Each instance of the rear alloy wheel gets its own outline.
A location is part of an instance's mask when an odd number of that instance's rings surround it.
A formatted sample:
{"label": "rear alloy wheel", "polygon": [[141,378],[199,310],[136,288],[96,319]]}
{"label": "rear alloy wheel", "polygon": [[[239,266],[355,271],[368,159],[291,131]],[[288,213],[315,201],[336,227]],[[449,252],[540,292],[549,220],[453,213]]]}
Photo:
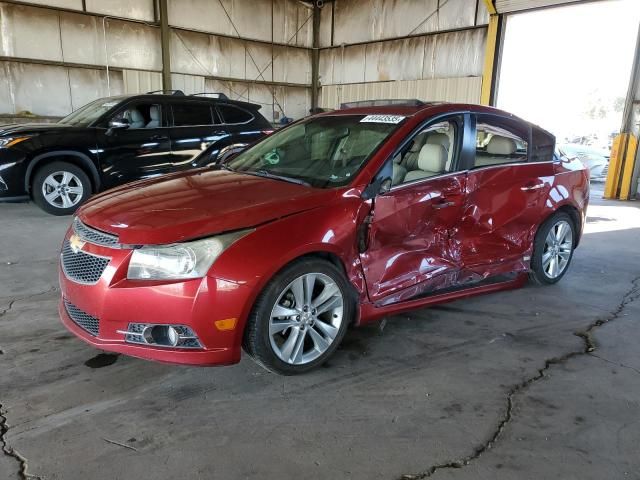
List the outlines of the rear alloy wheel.
{"label": "rear alloy wheel", "polygon": [[566,213],[561,212],[554,215],[543,224],[536,235],[532,265],[531,279],[537,284],[552,284],[558,282],[566,272],[572,258],[574,248],[575,228],[573,221]]}
{"label": "rear alloy wheel", "polygon": [[294,263],[274,278],[267,287],[258,301],[249,321],[244,341],[245,348],[259,364],[272,371],[285,374],[293,374],[305,372],[321,364],[333,353],[344,335],[351,312],[351,307],[347,297],[347,284],[341,272],[333,265],[322,260],[309,259]]}
{"label": "rear alloy wheel", "polygon": [[91,185],[88,177],[79,167],[65,162],[54,162],[41,168],[35,175],[33,185],[33,196],[35,201],[43,210],[55,215],[67,215],[72,213],[91,195]]}

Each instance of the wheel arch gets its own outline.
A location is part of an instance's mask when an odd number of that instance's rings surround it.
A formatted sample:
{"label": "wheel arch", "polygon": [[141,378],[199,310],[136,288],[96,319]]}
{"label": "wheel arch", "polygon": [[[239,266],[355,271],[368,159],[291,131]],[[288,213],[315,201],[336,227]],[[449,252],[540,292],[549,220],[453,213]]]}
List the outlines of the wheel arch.
{"label": "wheel arch", "polygon": [[578,247],[582,234],[582,228],[581,213],[577,207],[569,203],[566,203],[561,205],[557,208],[546,215],[542,220],[538,226],[536,230],[536,234],[542,225],[546,222],[554,215],[561,212],[568,214],[572,221],[576,230],[576,234],[574,240],[574,248]]}
{"label": "wheel arch", "polygon": [[361,293],[353,281],[353,275],[350,275],[347,264],[342,256],[335,249],[335,245],[327,244],[323,244],[308,249],[302,252],[296,252],[281,262],[278,262],[278,267],[274,269],[264,276],[263,280],[253,287],[253,292],[243,312],[240,321],[241,323],[237,331],[238,338],[241,343],[245,331],[247,327],[247,321],[259,297],[262,292],[273,278],[293,263],[307,259],[318,259],[326,261],[338,268],[351,288],[350,289],[348,300],[352,302],[354,316],[349,324],[358,325],[360,321],[360,297]]}
{"label": "wheel arch", "polygon": [[70,150],[58,150],[37,155],[33,158],[27,167],[25,175],[25,190],[32,195],[31,189],[33,178],[37,170],[50,163],[57,161],[66,161],[84,170],[88,175],[91,181],[94,192],[98,191],[101,185],[99,172],[96,166],[89,156],[81,152]]}

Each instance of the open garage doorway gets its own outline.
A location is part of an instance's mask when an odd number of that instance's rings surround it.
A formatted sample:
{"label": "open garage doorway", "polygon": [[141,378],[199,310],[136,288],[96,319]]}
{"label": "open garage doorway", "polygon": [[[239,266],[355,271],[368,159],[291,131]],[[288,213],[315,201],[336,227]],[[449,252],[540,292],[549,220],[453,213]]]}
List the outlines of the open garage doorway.
{"label": "open garage doorway", "polygon": [[576,156],[590,167],[595,188],[605,180],[612,140],[619,131],[629,83],[640,19],[640,0],[608,0],[507,15],[497,95],[497,106],[542,126],[556,135],[558,147],[569,156]]}

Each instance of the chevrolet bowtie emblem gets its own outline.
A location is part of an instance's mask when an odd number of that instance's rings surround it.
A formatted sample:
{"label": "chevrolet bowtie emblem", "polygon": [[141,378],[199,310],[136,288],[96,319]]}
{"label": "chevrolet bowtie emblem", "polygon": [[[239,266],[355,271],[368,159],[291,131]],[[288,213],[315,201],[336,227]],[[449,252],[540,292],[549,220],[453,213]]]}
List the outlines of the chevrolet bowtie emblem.
{"label": "chevrolet bowtie emblem", "polygon": [[81,251],[86,242],[83,241],[77,234],[73,234],[70,238],[69,240],[69,244],[72,251],[76,254]]}

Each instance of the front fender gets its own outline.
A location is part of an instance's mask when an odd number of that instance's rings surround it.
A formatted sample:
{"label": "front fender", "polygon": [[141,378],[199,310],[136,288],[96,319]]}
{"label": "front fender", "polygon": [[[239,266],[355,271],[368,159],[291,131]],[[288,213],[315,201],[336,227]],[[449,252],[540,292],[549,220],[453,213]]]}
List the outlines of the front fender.
{"label": "front fender", "polygon": [[343,198],[331,204],[282,218],[256,228],[254,232],[244,237],[234,244],[217,260],[209,273],[213,277],[249,287],[249,292],[239,320],[238,335],[242,335],[246,321],[258,296],[272,278],[289,263],[306,255],[322,253],[333,255],[339,259],[344,268],[348,279],[353,286],[361,301],[366,299],[366,288],[357,248],[356,235],[357,225],[361,220],[365,204],[358,196],[347,199]]}

